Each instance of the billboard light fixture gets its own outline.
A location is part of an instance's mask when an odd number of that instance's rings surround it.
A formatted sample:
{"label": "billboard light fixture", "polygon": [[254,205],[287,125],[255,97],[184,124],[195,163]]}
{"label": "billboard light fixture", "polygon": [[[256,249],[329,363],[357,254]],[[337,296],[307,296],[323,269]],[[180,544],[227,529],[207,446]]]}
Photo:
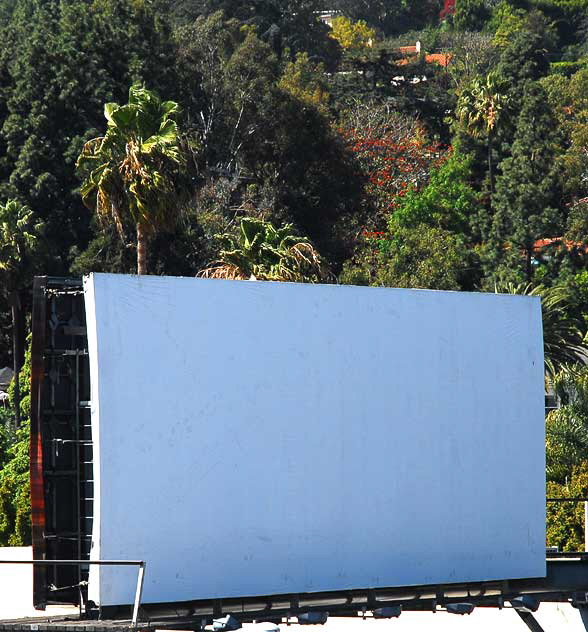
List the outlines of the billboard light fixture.
{"label": "billboard light fixture", "polygon": [[327,621],[329,614],[328,612],[318,611],[304,613],[297,616],[297,620],[300,625],[314,625],[318,624],[322,625]]}
{"label": "billboard light fixture", "polygon": [[510,602],[513,608],[520,612],[532,613],[536,612],[539,607],[540,602],[537,598],[530,595],[522,595],[517,597],[510,600]]}
{"label": "billboard light fixture", "polygon": [[393,606],[388,606],[380,608],[373,610],[373,617],[376,619],[384,619],[395,618],[399,617],[402,612],[402,608],[401,605],[397,605]]}
{"label": "billboard light fixture", "polygon": [[232,632],[238,630],[242,628],[242,624],[233,616],[229,614],[221,618],[213,619],[212,628],[213,632]]}
{"label": "billboard light fixture", "polygon": [[446,611],[450,613],[460,615],[471,614],[475,608],[474,604],[468,603],[455,603],[451,604],[446,604]]}

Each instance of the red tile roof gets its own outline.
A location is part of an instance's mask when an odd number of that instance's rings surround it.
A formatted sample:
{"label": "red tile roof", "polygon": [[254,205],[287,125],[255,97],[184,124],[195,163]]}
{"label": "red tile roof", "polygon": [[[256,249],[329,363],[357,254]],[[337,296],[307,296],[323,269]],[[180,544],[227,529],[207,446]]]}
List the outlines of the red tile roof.
{"label": "red tile roof", "polygon": [[417,48],[416,46],[402,46],[404,47],[400,47],[396,50],[404,54],[416,54],[418,53]]}
{"label": "red tile roof", "polygon": [[424,57],[427,63],[436,63],[443,67],[447,67],[452,59],[452,55],[449,53],[437,53],[433,54],[428,54]]}
{"label": "red tile roof", "polygon": [[536,252],[540,252],[544,248],[550,246],[563,247],[568,250],[577,249],[585,253],[588,253],[588,246],[581,242],[575,242],[570,240],[566,240],[560,237],[554,238],[546,238],[535,241],[533,249]]}

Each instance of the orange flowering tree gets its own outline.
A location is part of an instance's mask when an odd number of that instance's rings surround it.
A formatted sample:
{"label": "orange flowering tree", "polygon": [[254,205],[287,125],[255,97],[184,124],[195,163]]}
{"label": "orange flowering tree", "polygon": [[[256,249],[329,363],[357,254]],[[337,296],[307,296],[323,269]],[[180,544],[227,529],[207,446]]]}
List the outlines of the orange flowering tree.
{"label": "orange flowering tree", "polygon": [[409,118],[382,105],[366,104],[358,104],[342,117],[338,130],[349,150],[354,157],[365,178],[365,199],[370,208],[368,223],[365,228],[367,233],[376,233],[385,230],[388,217],[408,191],[420,190],[428,181],[429,172],[442,163],[444,152],[438,144],[430,142],[422,125],[417,121]]}
{"label": "orange flowering tree", "polygon": [[[363,211],[368,220],[358,242],[354,255],[344,266],[339,281],[343,283],[453,289],[461,287],[462,268],[466,255],[466,245],[461,236],[450,232],[456,222],[452,205],[455,197],[451,183],[445,183],[448,169],[453,173],[455,165],[450,159],[452,150],[431,141],[420,123],[383,106],[356,105],[342,119],[339,131],[364,176],[365,188],[364,203],[369,207]],[[448,226],[440,227],[438,215],[442,215]],[[431,192],[444,193],[438,200]],[[399,226],[394,223],[394,218],[402,219]]]}

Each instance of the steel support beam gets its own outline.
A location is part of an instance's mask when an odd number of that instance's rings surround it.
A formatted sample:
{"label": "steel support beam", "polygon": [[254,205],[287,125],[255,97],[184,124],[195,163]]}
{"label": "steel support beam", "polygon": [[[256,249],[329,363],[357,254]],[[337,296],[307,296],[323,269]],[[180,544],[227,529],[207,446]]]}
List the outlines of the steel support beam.
{"label": "steel support beam", "polygon": [[588,631],[588,605],[582,604],[584,605],[578,605],[577,608],[579,612],[581,619],[585,629]]}
{"label": "steel support beam", "polygon": [[516,610],[516,611],[519,616],[527,626],[531,632],[544,632],[542,627],[535,618],[531,612],[528,612]]}

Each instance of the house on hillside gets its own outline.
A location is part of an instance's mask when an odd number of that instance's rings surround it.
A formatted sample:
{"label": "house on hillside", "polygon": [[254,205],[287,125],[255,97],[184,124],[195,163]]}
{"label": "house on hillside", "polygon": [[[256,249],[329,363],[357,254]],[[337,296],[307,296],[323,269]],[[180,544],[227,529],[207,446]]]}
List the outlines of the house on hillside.
{"label": "house on hillside", "polygon": [[318,19],[325,24],[332,28],[334,19],[342,14],[338,11],[332,10],[330,11],[322,11],[316,12]]}
{"label": "house on hillside", "polygon": [[[403,46],[394,50],[402,55],[402,58],[396,61],[396,65],[404,66],[417,61],[418,56],[421,54],[421,42],[418,40],[414,46]],[[452,57],[451,53],[447,51],[439,51],[432,53],[427,53],[423,56],[426,63],[434,63],[446,68],[451,61]]]}

